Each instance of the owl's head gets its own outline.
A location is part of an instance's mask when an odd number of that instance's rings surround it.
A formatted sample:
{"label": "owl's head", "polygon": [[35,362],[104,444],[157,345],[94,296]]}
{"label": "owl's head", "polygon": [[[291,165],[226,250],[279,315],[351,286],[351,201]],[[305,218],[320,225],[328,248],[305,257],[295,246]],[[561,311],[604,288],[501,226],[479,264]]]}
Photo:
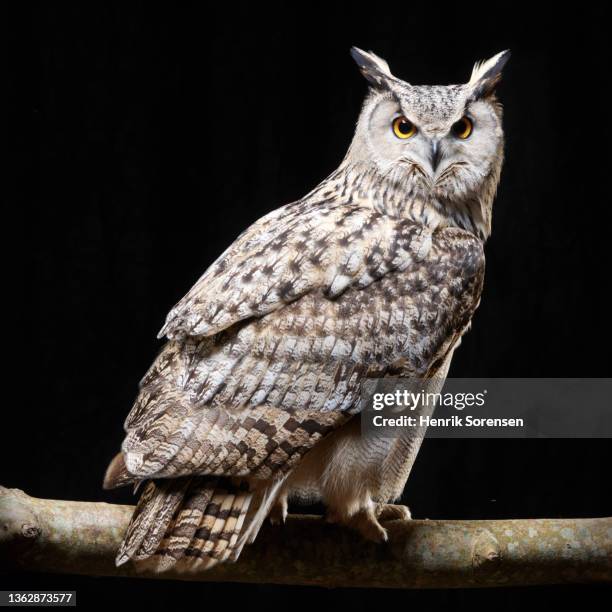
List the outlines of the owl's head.
{"label": "owl's head", "polygon": [[470,79],[466,84],[442,86],[416,86],[393,76],[386,61],[372,53],[353,48],[351,54],[370,85],[370,91],[363,106],[352,145],[347,156],[347,162],[371,164],[381,176],[387,177],[405,193],[414,198],[427,199],[444,214],[460,219],[468,215],[467,225],[484,237],[490,232],[491,207],[500,173],[503,155],[503,138],[501,105],[497,102],[494,93],[503,68],[510,56],[508,50],[474,66]]}

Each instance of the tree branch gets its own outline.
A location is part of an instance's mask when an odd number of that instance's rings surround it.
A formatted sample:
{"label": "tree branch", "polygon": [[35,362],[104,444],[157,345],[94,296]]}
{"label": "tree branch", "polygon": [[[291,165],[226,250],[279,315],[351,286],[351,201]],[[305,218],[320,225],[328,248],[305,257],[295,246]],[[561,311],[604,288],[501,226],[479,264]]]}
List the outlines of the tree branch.
{"label": "tree branch", "polygon": [[5,565],[12,569],[105,576],[142,576],[151,578],[309,585],[332,587],[443,588],[599,582],[612,582],[612,518],[469,521],[395,521],[386,524],[391,539],[387,545],[367,543],[351,531],[327,524],[319,518],[310,516],[290,516],[284,527],[264,526],[255,544],[245,549],[239,562],[188,575],[169,571],[163,574],[140,573],[135,565],[114,566],[114,557],[133,510],[132,506],[36,499],[19,490],[0,487],[0,553]]}

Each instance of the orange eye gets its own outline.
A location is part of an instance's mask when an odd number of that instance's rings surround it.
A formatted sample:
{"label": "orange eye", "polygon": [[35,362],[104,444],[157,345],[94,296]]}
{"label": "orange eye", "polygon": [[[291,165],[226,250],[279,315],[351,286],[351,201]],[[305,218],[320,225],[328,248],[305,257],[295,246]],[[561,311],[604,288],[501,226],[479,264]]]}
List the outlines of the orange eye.
{"label": "orange eye", "polygon": [[395,136],[401,139],[406,139],[410,138],[416,134],[417,130],[415,125],[403,116],[399,116],[393,120],[392,125],[393,132]]}
{"label": "orange eye", "polygon": [[463,139],[467,139],[471,135],[473,128],[473,123],[466,115],[458,121],[454,123],[451,129],[452,133],[458,138]]}

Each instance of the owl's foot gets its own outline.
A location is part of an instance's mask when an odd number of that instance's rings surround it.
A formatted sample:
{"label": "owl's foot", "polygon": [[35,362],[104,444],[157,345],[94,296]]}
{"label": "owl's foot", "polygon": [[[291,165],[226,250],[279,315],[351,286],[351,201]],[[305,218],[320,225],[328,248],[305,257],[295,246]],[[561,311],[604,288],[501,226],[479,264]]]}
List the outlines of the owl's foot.
{"label": "owl's foot", "polygon": [[367,540],[379,543],[386,542],[388,538],[387,530],[380,525],[374,513],[370,508],[359,512],[349,519],[348,525],[352,528],[355,529]]}
{"label": "owl's foot", "polygon": [[389,504],[379,503],[376,507],[376,516],[379,521],[384,522],[394,520],[411,520],[411,514],[409,508],[403,505]]}
{"label": "owl's foot", "polygon": [[343,524],[357,531],[367,540],[379,543],[386,542],[388,538],[387,530],[381,526],[377,519],[375,511],[371,508],[361,510],[349,518],[342,521]]}
{"label": "owl's foot", "polygon": [[268,518],[272,525],[284,524],[286,520],[288,512],[288,506],[287,497],[279,497],[274,503],[269,513]]}

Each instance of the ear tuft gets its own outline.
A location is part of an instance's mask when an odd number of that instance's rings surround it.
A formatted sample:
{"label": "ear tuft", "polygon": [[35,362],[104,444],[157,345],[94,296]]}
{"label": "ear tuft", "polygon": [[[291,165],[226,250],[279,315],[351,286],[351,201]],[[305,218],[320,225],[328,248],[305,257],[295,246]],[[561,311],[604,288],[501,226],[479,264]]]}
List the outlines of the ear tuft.
{"label": "ear tuft", "polygon": [[476,98],[490,95],[501,78],[501,73],[510,56],[510,50],[505,50],[485,61],[475,63],[468,85],[472,92],[471,97]]}
{"label": "ear tuft", "polygon": [[352,57],[357,64],[364,77],[373,85],[377,87],[384,86],[386,81],[394,78],[391,73],[387,62],[372,52],[366,52],[356,47],[352,47],[350,51]]}

